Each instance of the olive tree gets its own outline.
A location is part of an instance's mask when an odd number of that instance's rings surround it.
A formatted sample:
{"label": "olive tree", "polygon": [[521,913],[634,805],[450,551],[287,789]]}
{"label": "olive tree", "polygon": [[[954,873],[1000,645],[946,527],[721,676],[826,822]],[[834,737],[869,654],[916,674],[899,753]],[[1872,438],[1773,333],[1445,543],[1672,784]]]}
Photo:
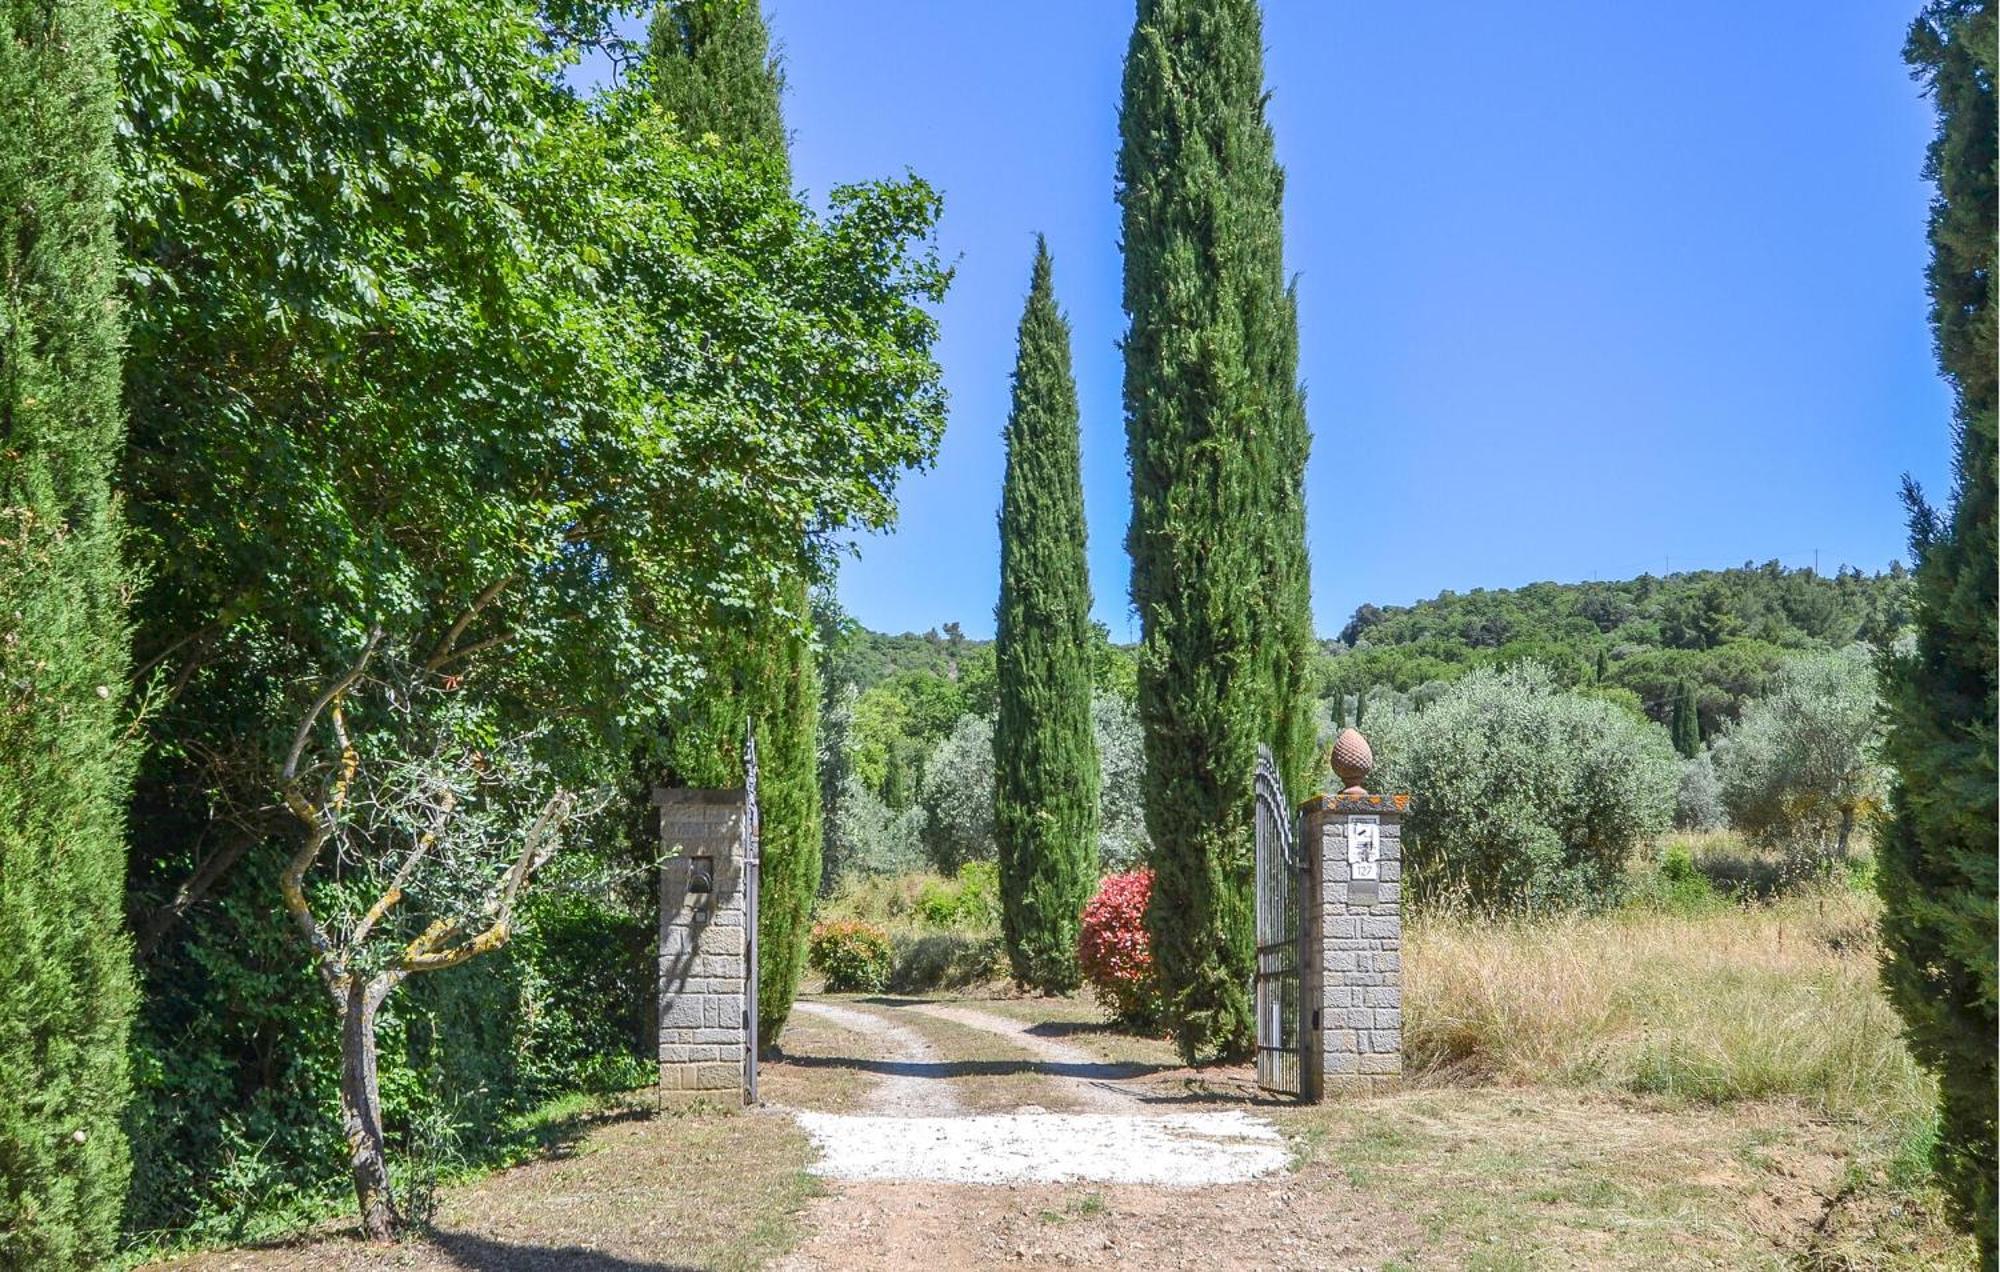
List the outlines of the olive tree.
{"label": "olive tree", "polygon": [[1667,828],[1674,809],[1680,765],[1664,730],[1604,701],[1558,690],[1548,670],[1530,662],[1501,669],[1480,669],[1453,683],[1426,709],[1387,719],[1372,737],[1379,761],[1377,789],[1407,792],[1413,801],[1405,828],[1405,878],[1414,904],[1463,903],[1487,911],[1599,903],[1613,898],[1634,847]]}
{"label": "olive tree", "polygon": [[992,716],[969,714],[962,716],[928,756],[918,794],[918,805],[922,810],[922,834],[926,855],[938,870],[953,875],[964,863],[994,861],[997,851],[994,808],[995,764],[993,745],[995,722]]}
{"label": "olive tree", "polygon": [[1800,656],[1782,663],[1766,696],[1752,701],[1715,744],[1715,764],[1730,822],[1750,835],[1786,849],[1798,863],[1846,859],[1857,822],[1880,808],[1885,786],[1877,756],[1879,729],[1876,675],[1869,649],[1858,644],[1840,652]]}
{"label": "olive tree", "polygon": [[1135,706],[1129,697],[1115,693],[1099,693],[1093,697],[1092,715],[1099,769],[1099,840],[1101,864],[1108,872],[1130,870],[1146,861],[1151,847],[1146,828],[1144,803],[1145,763],[1142,731]]}

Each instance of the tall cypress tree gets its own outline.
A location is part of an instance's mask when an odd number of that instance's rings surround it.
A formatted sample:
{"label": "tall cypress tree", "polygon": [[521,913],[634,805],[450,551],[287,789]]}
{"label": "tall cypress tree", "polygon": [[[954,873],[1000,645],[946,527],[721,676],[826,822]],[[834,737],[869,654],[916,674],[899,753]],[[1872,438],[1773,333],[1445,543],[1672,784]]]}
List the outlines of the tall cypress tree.
{"label": "tall cypress tree", "polygon": [[1051,260],[1044,240],[1038,240],[1031,285],[1020,325],[1011,410],[1006,427],[1006,468],[999,522],[1001,553],[996,645],[998,707],[993,739],[995,762],[995,825],[1002,885],[1003,932],[1016,981],[1049,992],[1069,992],[1080,983],[1076,954],[1080,914],[1097,879],[1099,774],[1091,711],[1094,632],[1090,622],[1077,398],[1071,367],[1070,330],[1053,297]]}
{"label": "tall cypress tree", "polygon": [[1672,708],[1670,737],[1677,751],[1683,758],[1694,758],[1700,751],[1702,740],[1700,731],[1698,698],[1692,681],[1684,680],[1679,683]]}
{"label": "tall cypress tree", "polygon": [[[674,747],[691,780],[725,782],[739,779],[738,751],[745,721],[753,723],[759,743],[759,810],[762,836],[759,899],[758,1029],[763,1043],[776,1042],[796,995],[810,919],[822,869],[822,822],[817,765],[819,673],[811,641],[788,623],[771,623],[750,631],[722,633],[707,658],[718,671],[710,694],[684,721]],[[656,11],[650,33],[649,84],[657,100],[674,113],[689,136],[710,135],[789,169],[782,115],[783,70],[770,53],[768,36],[756,0],[668,0]],[[811,613],[804,575],[784,585],[784,606],[799,624]]]}
{"label": "tall cypress tree", "polygon": [[1296,380],[1296,306],[1282,264],[1282,174],[1265,117],[1260,16],[1255,0],[1141,0],[1124,73],[1118,189],[1124,217],[1128,456],[1132,480],[1132,597],[1142,619],[1138,704],[1145,733],[1148,826],[1155,846],[1156,883],[1148,922],[1178,1041],[1184,1054],[1245,1052],[1255,1038],[1249,993],[1253,964],[1251,781],[1258,743],[1272,744],[1291,792],[1302,796],[1313,768],[1313,733],[1303,677],[1310,642],[1302,486],[1307,440],[1302,392]]}
{"label": "tall cypress tree", "polygon": [[1930,218],[1932,320],[1941,369],[1955,391],[1956,482],[1952,509],[1935,513],[1906,479],[1915,559],[1916,651],[1885,659],[1886,756],[1894,770],[1891,825],[1878,851],[1878,885],[1883,899],[1884,981],[1916,1056],[1939,1077],[1941,1122],[1934,1162],[1964,1221],[1977,1236],[1986,1268],[2000,1258],[1996,1229],[1996,1015],[1996,661],[2000,659],[1996,630],[1996,421],[1994,265],[1996,215],[1995,20],[1993,0],[1933,0],[1914,23],[1904,55],[1935,101],[1939,124],[1926,166],[1937,187]]}
{"label": "tall cypress tree", "polygon": [[101,0],[12,0],[0,53],[0,372],[0,1266],[45,1268],[96,1267],[109,1258],[130,1168],[121,1121],[128,1095],[125,1045],[133,1005],[129,944],[122,930],[123,833],[130,755],[121,721],[128,671],[120,518],[109,481],[122,437],[111,143],[115,104],[110,7]]}
{"label": "tall cypress tree", "polygon": [[649,34],[649,82],[656,99],[677,117],[686,136],[717,135],[725,144],[757,147],[784,163],[788,154],[781,104],[784,81],[780,63],[770,55],[768,35],[756,0],[666,0],[656,10]]}

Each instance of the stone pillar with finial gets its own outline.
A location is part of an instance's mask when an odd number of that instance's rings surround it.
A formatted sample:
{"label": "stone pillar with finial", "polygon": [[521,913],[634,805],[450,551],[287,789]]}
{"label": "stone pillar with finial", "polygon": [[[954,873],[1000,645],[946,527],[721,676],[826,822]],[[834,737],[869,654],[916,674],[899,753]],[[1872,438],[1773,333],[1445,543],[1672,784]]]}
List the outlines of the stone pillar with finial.
{"label": "stone pillar with finial", "polygon": [[1364,785],[1375,763],[1368,742],[1355,728],[1345,728],[1333,744],[1330,763],[1345,789],[1313,799],[1303,809],[1304,847],[1315,859],[1318,886],[1308,947],[1321,951],[1309,991],[1319,1005],[1314,1021],[1319,1085],[1312,1093],[1388,1083],[1400,1075],[1402,1066],[1401,961],[1401,827],[1409,796],[1370,794]]}

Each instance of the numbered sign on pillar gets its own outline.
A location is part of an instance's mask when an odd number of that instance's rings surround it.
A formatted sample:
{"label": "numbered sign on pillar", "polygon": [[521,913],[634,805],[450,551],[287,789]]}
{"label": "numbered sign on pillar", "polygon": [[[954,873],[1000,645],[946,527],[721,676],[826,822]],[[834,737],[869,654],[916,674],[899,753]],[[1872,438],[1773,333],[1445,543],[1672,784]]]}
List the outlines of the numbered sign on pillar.
{"label": "numbered sign on pillar", "polygon": [[1380,831],[1379,816],[1349,816],[1346,824],[1347,846],[1347,858],[1352,880],[1378,880],[1380,876]]}

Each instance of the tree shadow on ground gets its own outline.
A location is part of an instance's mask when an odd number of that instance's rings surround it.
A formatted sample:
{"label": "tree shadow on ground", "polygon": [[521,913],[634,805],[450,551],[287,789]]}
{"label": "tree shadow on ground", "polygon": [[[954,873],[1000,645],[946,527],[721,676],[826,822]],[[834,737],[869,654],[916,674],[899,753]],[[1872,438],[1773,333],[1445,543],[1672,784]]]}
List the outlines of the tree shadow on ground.
{"label": "tree shadow on ground", "polygon": [[584,1248],[515,1245],[471,1234],[432,1231],[428,1239],[430,1244],[469,1272],[668,1272],[686,1272],[697,1265],[627,1259]]}
{"label": "tree shadow on ground", "polygon": [[1033,1036],[1057,1039],[1082,1036],[1146,1037],[1125,1027],[1111,1022],[1075,1021],[1045,1021],[1028,1026],[1023,1032]]}
{"label": "tree shadow on ground", "polygon": [[802,1068],[836,1068],[887,1076],[944,1079],[984,1076],[1036,1075],[1095,1081],[1115,1081],[1139,1078],[1167,1070],[1168,1066],[1128,1063],[1013,1060],[901,1061],[843,1056],[787,1054],[784,1063]]}

